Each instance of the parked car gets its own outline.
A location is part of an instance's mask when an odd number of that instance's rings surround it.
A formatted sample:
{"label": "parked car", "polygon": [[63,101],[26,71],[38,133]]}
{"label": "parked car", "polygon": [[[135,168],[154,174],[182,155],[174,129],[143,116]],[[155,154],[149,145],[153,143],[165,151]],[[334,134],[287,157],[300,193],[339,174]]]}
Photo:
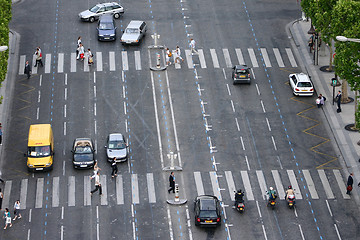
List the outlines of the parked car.
{"label": "parked car", "polygon": [[202,196],[197,196],[194,201],[195,223],[196,226],[213,226],[215,227],[221,225],[221,211],[220,202],[216,196],[208,195],[200,195]]}
{"label": "parked car", "polygon": [[308,75],[303,73],[297,73],[293,74],[290,74],[289,77],[289,82],[291,87],[293,91],[293,94],[297,96],[312,96],[314,92],[314,88],[312,83]]}
{"label": "parked car", "polygon": [[99,18],[97,30],[98,30],[98,40],[101,41],[112,41],[116,40],[116,31],[115,22],[112,16],[107,14],[108,15],[103,15]]}
{"label": "parked car", "polygon": [[235,65],[233,68],[232,76],[233,82],[234,85],[238,83],[246,83],[250,84],[251,80],[250,73],[250,68],[245,65]]}
{"label": "parked car", "polygon": [[94,166],[95,160],[95,152],[93,143],[91,139],[89,138],[77,138],[74,140],[72,152],[73,154],[73,164],[74,168],[82,169],[91,168]]}
{"label": "parked car", "polygon": [[118,3],[114,2],[111,2],[107,3],[101,3],[97,4],[89,9],[79,13],[79,17],[82,21],[86,21],[93,22],[98,19],[101,15],[106,14],[114,15],[112,16],[116,19],[118,19],[124,12],[124,8]]}
{"label": "parked car", "polygon": [[124,44],[129,44],[131,45],[140,44],[140,42],[146,33],[147,29],[146,23],[144,21],[132,20],[128,25],[123,33],[123,34],[121,38],[121,43]]}
{"label": "parked car", "polygon": [[117,162],[123,162],[128,160],[128,146],[124,136],[120,133],[113,133],[109,135],[107,139],[107,144],[105,147],[108,161],[111,162],[115,156]]}

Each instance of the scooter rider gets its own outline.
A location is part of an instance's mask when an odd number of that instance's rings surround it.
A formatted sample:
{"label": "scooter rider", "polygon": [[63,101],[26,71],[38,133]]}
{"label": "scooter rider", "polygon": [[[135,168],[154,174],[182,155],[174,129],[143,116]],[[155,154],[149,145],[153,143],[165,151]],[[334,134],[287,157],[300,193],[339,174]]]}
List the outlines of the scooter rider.
{"label": "scooter rider", "polygon": [[288,196],[291,195],[295,195],[294,190],[293,190],[291,185],[287,187],[289,188],[286,190],[286,197],[285,195],[286,201],[288,201]]}
{"label": "scooter rider", "polygon": [[235,202],[234,204],[236,207],[237,203],[241,203],[245,200],[243,200],[244,194],[240,188],[236,193],[235,191]]}
{"label": "scooter rider", "polygon": [[268,201],[275,200],[277,197],[276,189],[275,191],[272,186],[271,188],[270,186],[268,193],[267,191],[268,197],[269,195]]}

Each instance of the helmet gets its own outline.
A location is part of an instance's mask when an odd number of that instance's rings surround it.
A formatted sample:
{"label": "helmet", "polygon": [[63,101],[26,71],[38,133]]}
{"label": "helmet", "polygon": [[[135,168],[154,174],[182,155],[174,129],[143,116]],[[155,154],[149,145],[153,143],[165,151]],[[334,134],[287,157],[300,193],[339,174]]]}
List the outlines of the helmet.
{"label": "helmet", "polygon": [[273,190],[273,187],[270,187],[270,190]]}
{"label": "helmet", "polygon": [[291,184],[289,187],[288,185],[288,189],[292,189],[292,188]]}
{"label": "helmet", "polygon": [[236,192],[241,193],[243,191],[240,189]]}

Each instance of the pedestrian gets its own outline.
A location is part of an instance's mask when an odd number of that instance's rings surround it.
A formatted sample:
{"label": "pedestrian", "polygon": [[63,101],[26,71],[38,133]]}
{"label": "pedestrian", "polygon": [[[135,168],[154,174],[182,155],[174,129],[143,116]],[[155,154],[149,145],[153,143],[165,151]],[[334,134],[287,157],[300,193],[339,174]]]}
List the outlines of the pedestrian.
{"label": "pedestrian", "polygon": [[180,64],[181,63],[180,60],[183,62],[184,62],[184,60],[181,56],[181,51],[179,47],[180,46],[176,46],[176,49],[174,50],[176,54],[175,55],[176,59],[175,57],[174,63],[176,63],[178,59],[178,63]]}
{"label": "pedestrian", "polygon": [[95,176],[101,169],[98,165],[98,163],[96,160],[94,165],[93,172]]}
{"label": "pedestrian", "polygon": [[353,182],[353,173],[350,173],[350,174],[347,181],[347,187],[346,191],[347,190],[346,194],[350,195],[352,190]]}
{"label": "pedestrian", "polygon": [[32,69],[31,71],[31,66],[29,65],[29,61],[26,61],[24,70],[24,74],[28,75],[27,76],[27,79],[29,79],[31,75]]}
{"label": "pedestrian", "polygon": [[311,53],[313,49],[314,45],[315,34],[311,34],[313,35],[309,38],[308,44],[310,52]]}
{"label": "pedestrian", "polygon": [[2,206],[3,196],[2,190],[0,187],[0,210],[2,210]]}
{"label": "pedestrian", "polygon": [[90,66],[94,63],[93,59],[93,55],[91,51],[90,52],[90,48],[89,48],[87,53],[88,59],[88,65]]}
{"label": "pedestrian", "polygon": [[34,67],[37,67],[38,63],[42,68],[43,66],[42,59],[42,55],[41,50],[38,46],[35,52],[36,58],[36,62]]}
{"label": "pedestrian", "polygon": [[[3,135],[2,130],[2,125],[0,122],[0,145],[2,145],[2,133]],[[0,179],[0,181],[1,181],[1,180]]]}
{"label": "pedestrian", "polygon": [[192,56],[193,54],[194,53],[198,54],[198,51],[196,49],[196,43],[194,39],[190,39],[190,44],[189,45],[191,50],[190,54],[191,53]]}
{"label": "pedestrian", "polygon": [[22,218],[20,211],[20,202],[21,201],[17,200],[14,205],[14,216],[13,220],[14,222],[17,218],[20,219]]}
{"label": "pedestrian", "polygon": [[316,99],[316,103],[319,109],[321,106],[321,97],[320,96]]}
{"label": "pedestrian", "polygon": [[78,49],[78,54],[77,59],[81,59],[81,61],[83,61],[85,52],[84,47],[82,44],[83,43],[80,43]]}
{"label": "pedestrian", "polygon": [[89,178],[91,179],[95,178],[95,189],[91,191],[90,195],[91,193],[91,197],[93,193],[99,190],[99,194],[101,197],[102,193],[102,188],[100,182],[100,174],[98,171],[97,174]]}
{"label": "pedestrian", "polygon": [[168,193],[170,193],[170,191],[174,191],[172,192],[175,193],[175,181],[174,172],[171,172],[170,177],[169,175],[169,180],[170,188],[168,189]]}
{"label": "pedestrian", "polygon": [[170,50],[168,49],[170,48],[166,48],[166,57],[165,55],[166,62],[166,66],[172,65],[171,64],[170,59],[172,56],[172,54]]}
{"label": "pedestrian", "polygon": [[321,94],[319,95],[320,99],[320,102],[322,106],[324,106],[326,99],[326,97]]}
{"label": "pedestrian", "polygon": [[339,90],[337,95],[335,99],[336,99],[337,105],[337,113],[340,113],[341,111],[341,107],[340,107],[342,95],[340,90]]}
{"label": "pedestrian", "polygon": [[81,37],[82,36],[79,36],[77,42],[76,54],[78,57],[79,51],[80,50],[78,50],[80,46],[81,42],[82,44]]}
{"label": "pedestrian", "polygon": [[117,176],[118,169],[116,161],[116,157],[114,157],[111,164],[112,170],[112,174],[111,172],[112,178],[113,178]]}
{"label": "pedestrian", "polygon": [[12,227],[11,218],[11,216],[8,208],[5,208],[5,212],[3,218],[5,218],[5,225],[4,229],[8,229],[7,228],[9,224],[11,228]]}

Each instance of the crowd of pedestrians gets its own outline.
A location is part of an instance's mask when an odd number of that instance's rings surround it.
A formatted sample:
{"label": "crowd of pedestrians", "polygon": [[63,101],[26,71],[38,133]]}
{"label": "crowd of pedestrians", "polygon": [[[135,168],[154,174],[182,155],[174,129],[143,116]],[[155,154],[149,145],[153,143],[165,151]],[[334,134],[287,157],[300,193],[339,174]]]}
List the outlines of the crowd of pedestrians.
{"label": "crowd of pedestrians", "polygon": [[[177,47],[173,50],[168,49],[170,48],[166,48],[165,58],[166,62],[166,66],[168,66],[172,64],[172,61],[175,65],[175,63],[182,64],[180,63],[185,61],[184,60],[181,56],[181,50],[179,46],[175,46]],[[194,39],[190,39],[190,43],[189,46],[191,51],[190,52],[191,55],[198,54],[198,52],[196,49],[196,43]]]}

